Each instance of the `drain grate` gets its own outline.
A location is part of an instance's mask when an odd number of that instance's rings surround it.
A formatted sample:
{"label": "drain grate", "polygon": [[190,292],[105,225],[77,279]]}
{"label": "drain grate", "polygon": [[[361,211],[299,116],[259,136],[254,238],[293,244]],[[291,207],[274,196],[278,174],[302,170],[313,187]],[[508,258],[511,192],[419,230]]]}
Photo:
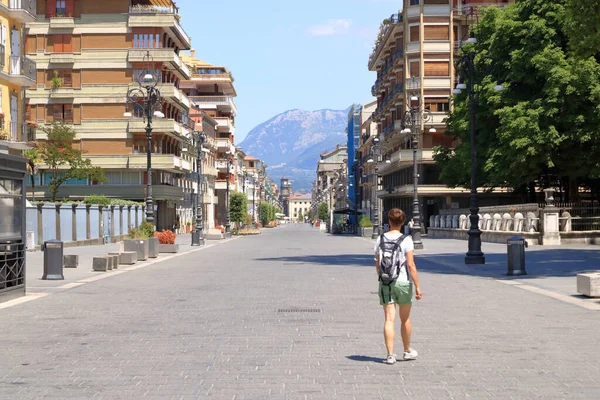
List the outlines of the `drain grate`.
{"label": "drain grate", "polygon": [[279,313],[320,313],[323,311],[320,309],[312,308],[290,308],[288,309],[277,309],[278,314]]}

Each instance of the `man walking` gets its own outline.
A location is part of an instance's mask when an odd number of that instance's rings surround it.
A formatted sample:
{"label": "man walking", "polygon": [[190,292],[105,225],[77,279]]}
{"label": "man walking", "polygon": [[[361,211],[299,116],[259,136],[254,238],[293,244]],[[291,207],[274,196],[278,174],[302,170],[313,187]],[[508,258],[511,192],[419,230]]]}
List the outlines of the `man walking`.
{"label": "man walking", "polygon": [[388,355],[384,363],[393,364],[397,361],[397,357],[394,353],[394,349],[396,305],[398,305],[401,322],[401,334],[404,347],[403,360],[415,360],[418,355],[417,351],[410,347],[411,331],[410,313],[414,287],[416,300],[420,300],[422,296],[416,266],[414,260],[414,246],[411,236],[402,234],[401,230],[406,218],[405,212],[397,208],[393,208],[388,215],[390,230],[379,237],[374,248],[376,267],[379,277],[379,293],[380,303],[383,307],[385,317],[384,330],[384,337]]}

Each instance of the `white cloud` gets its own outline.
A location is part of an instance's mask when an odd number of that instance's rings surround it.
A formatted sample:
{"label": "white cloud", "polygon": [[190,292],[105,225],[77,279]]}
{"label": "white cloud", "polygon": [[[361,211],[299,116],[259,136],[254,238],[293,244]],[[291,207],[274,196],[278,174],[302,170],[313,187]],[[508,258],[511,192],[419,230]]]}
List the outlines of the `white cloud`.
{"label": "white cloud", "polygon": [[327,21],[325,24],[315,25],[308,28],[307,31],[310,35],[315,36],[329,36],[343,34],[348,32],[351,25],[352,25],[352,21],[347,19],[332,19]]}

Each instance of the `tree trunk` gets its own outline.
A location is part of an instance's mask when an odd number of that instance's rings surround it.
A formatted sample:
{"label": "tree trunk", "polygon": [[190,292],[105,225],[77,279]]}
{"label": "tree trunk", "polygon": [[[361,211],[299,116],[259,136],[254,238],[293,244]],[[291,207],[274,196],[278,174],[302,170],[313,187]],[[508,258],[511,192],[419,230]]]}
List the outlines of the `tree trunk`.
{"label": "tree trunk", "polygon": [[580,201],[578,179],[575,177],[569,177],[569,201],[572,202],[576,202]]}

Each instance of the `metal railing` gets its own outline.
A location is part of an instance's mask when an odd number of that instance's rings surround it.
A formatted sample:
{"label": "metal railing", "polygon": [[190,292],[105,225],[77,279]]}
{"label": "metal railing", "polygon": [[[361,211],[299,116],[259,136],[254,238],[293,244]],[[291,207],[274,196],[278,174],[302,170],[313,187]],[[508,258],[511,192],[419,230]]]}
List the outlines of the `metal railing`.
{"label": "metal railing", "polygon": [[36,63],[32,60],[27,57],[23,56],[10,56],[10,75],[21,75],[26,77],[34,81],[38,80],[37,79],[36,74]]}
{"label": "metal railing", "polygon": [[129,14],[178,14],[178,9],[175,5],[169,6],[160,6],[145,4],[134,4],[129,7]]}
{"label": "metal railing", "polygon": [[500,7],[504,7],[510,4],[481,3],[474,3],[472,4],[466,4],[459,7],[455,7],[453,10],[454,16],[473,15],[479,15],[482,9],[485,9],[492,6]]}
{"label": "metal railing", "polygon": [[[589,231],[600,231],[600,202],[595,201],[577,203],[569,202],[555,202],[554,206],[559,209],[560,231],[572,231],[576,232]],[[546,208],[547,204],[540,204],[540,208]]]}
{"label": "metal railing", "polygon": [[35,16],[37,12],[36,13],[37,7],[37,1],[35,0],[10,0],[9,5],[9,9],[14,10],[23,10],[28,12],[32,15]]}
{"label": "metal railing", "polygon": [[0,293],[9,291],[24,286],[25,282],[25,245],[21,242],[13,244],[0,244]]}
{"label": "metal railing", "polygon": [[385,43],[386,36],[390,30],[394,25],[399,24],[403,22],[403,14],[393,14],[386,20],[385,20],[383,25],[378,36],[379,40],[376,46],[371,54],[369,58],[369,67],[373,63],[382,49]]}

